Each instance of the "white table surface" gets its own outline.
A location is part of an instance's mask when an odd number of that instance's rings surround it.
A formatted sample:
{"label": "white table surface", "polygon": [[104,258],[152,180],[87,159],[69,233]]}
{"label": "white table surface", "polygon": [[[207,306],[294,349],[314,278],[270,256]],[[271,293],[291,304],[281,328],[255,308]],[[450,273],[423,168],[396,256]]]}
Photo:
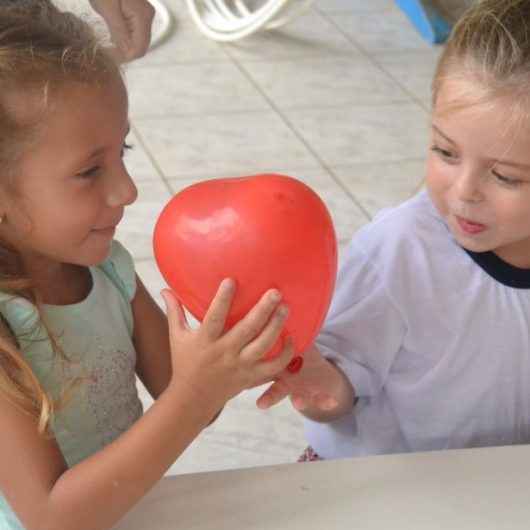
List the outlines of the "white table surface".
{"label": "white table surface", "polygon": [[344,530],[349,529],[372,530],[388,529],[425,530],[435,529],[526,530],[530,529],[530,446],[518,446],[363,458],[183,475],[164,479],[117,525],[119,530]]}

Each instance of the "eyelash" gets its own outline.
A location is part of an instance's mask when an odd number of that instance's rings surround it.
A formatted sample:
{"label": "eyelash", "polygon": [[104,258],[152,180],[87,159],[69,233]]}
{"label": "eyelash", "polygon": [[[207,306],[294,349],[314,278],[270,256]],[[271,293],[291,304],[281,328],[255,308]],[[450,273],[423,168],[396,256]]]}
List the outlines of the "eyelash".
{"label": "eyelash", "polygon": [[438,154],[444,158],[454,158],[450,152],[439,147],[435,145],[432,145],[430,150]]}
{"label": "eyelash", "polygon": [[499,182],[504,185],[510,187],[516,187],[521,186],[522,182],[521,180],[508,177],[504,176],[493,170],[492,169],[492,173]]}
{"label": "eyelash", "polygon": [[[78,174],[77,176],[81,178],[89,178],[93,177],[97,174],[100,169],[100,166],[95,166],[91,168]],[[122,148],[122,149],[121,153],[122,159],[125,154],[125,151],[133,149],[135,147],[131,144],[126,143],[128,142],[124,142]]]}
{"label": "eyelash", "polygon": [[[505,186],[512,187],[517,187],[522,184],[522,180],[507,177],[493,170],[491,172],[498,182]],[[435,145],[432,145],[430,150],[436,153],[442,158],[446,160],[455,158],[450,152],[439,147]]]}

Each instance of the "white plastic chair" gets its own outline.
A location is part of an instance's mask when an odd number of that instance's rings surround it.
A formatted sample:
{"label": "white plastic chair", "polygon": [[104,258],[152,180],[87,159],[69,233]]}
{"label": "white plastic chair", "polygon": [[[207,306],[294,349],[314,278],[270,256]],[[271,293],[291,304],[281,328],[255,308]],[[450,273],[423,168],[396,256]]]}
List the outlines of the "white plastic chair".
{"label": "white plastic chair", "polygon": [[209,38],[218,41],[227,42],[241,39],[263,29],[268,30],[277,28],[287,23],[300,14],[312,4],[315,0],[252,0],[252,6],[250,0],[186,0],[190,14],[200,31]]}

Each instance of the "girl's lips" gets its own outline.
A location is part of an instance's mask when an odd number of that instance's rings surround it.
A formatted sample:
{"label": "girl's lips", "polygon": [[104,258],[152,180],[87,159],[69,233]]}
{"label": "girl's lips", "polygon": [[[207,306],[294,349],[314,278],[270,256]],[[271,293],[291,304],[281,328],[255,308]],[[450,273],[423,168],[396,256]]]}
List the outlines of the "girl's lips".
{"label": "girl's lips", "polygon": [[473,222],[467,219],[457,216],[455,216],[458,224],[462,231],[466,233],[471,235],[475,235],[480,233],[487,229],[486,225],[481,224]]}
{"label": "girl's lips", "polygon": [[101,235],[106,237],[113,236],[116,230],[116,226],[112,226],[107,228],[95,229],[92,231],[96,233],[96,234]]}

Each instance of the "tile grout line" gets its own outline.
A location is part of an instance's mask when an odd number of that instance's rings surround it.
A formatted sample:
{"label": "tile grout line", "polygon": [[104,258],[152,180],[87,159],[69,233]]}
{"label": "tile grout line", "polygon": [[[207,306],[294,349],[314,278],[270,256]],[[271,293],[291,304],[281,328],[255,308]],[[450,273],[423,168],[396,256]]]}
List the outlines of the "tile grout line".
{"label": "tile grout line", "polygon": [[303,136],[287,117],[263,91],[259,85],[254,80],[250,74],[244,67],[244,65],[236,64],[236,65],[268,102],[272,109],[289,129],[304,146],[314,158],[329,175],[332,179],[339,187],[352,201],[359,209],[364,216],[370,221],[371,217],[369,213],[360,202],[349,190],[336,175],[329,166],[319,155],[311,145]]}
{"label": "tile grout line", "polygon": [[[398,80],[377,61],[375,57],[371,54],[358,42],[346,32],[341,29],[335,22],[332,17],[324,12],[320,12],[323,18],[324,18],[358,50],[362,55],[382,73],[390,79],[406,94],[410,97],[412,101],[429,114],[429,109],[425,108],[423,101],[414,94]],[[327,168],[336,181],[340,181],[331,168]],[[362,208],[365,213],[372,219],[372,217],[366,209]]]}
{"label": "tile grout line", "polygon": [[[258,92],[269,106],[306,148],[313,157],[343,191],[361,211],[368,220],[372,217],[359,201],[341,181],[330,166],[324,161],[280,109],[266,94],[244,66],[238,59],[227,51],[225,46],[219,45],[217,47],[251,84]],[[390,78],[415,103],[424,108],[422,102],[387,71],[354,39],[347,34],[324,12],[315,7],[311,10],[317,15],[330,23],[351,45],[357,51],[386,76]],[[173,191],[169,182],[154,156],[149,149],[137,127],[131,123],[131,127],[135,133],[148,158],[154,167],[169,193],[173,195]],[[338,108],[342,106],[336,105],[325,108]],[[225,114],[236,114],[239,112],[228,112]],[[291,110],[305,110],[296,108]]]}
{"label": "tile grout line", "polygon": [[320,14],[331,24],[335,27],[337,31],[345,37],[358,51],[376,67],[379,71],[383,73],[389,78],[406,94],[411,98],[413,102],[417,104],[429,114],[429,109],[424,106],[422,99],[418,97],[406,87],[379,63],[374,56],[355,39],[336,24],[332,17],[332,16],[323,12]]}
{"label": "tile grout line", "polygon": [[146,155],[158,174],[170,196],[175,195],[161,168],[155,158],[150,151],[147,146],[140,132],[131,120],[130,126],[132,130],[136,136],[140,145],[143,149]]}
{"label": "tile grout line", "polygon": [[[158,114],[142,115],[137,115],[131,118],[133,120],[155,120],[179,118],[197,118],[205,116],[226,116],[252,114],[257,114],[272,110],[268,108],[254,109],[231,110],[221,111],[223,110],[193,112],[189,113],[180,113],[176,112],[169,115]],[[319,104],[317,109],[329,110],[339,109],[348,106],[354,108],[368,108],[390,106],[397,104],[409,103],[417,103],[416,101],[412,102],[408,99],[393,99],[386,103],[375,102],[359,103]],[[304,111],[311,110],[315,107],[309,104],[286,107],[283,110],[292,111]]]}
{"label": "tile grout line", "polygon": [[[241,63],[236,59],[229,55],[230,60],[261,95],[271,108],[288,128],[303,145],[324,170],[328,172],[332,179],[360,210],[363,215],[369,220],[372,218],[367,211],[340,180],[336,176],[326,162],[324,162],[312,146],[306,140],[290,121],[268,96]],[[320,16],[322,16],[321,12],[315,11]],[[355,49],[355,44],[350,42],[353,46]]]}

